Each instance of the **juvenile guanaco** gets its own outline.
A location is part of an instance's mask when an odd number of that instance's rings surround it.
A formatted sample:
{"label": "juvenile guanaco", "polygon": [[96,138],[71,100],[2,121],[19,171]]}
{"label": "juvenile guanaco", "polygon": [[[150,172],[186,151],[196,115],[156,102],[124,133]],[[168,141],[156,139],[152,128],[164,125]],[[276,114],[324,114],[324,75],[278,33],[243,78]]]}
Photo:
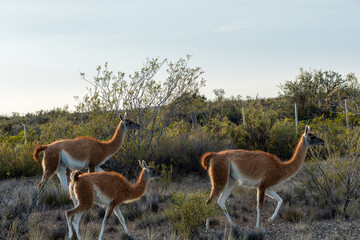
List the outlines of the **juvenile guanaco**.
{"label": "juvenile guanaco", "polygon": [[[133,185],[120,174],[115,172],[99,172],[87,173],[81,174],[78,170],[71,172],[71,182],[69,186],[69,190],[73,201],[76,206],[72,209],[65,212],[69,233],[68,239],[71,239],[73,233],[71,223],[71,221],[73,225],[78,239],[80,239],[79,224],[81,218],[84,212],[92,207],[94,203],[105,206],[106,208],[106,212],[102,224],[99,239],[102,239],[105,225],[111,214],[114,211],[121,223],[127,235],[130,235],[126,225],[125,220],[120,210],[119,205],[129,203],[137,200],[141,198],[145,192],[150,180],[161,177],[159,173],[152,168],[149,168],[145,162],[139,160],[139,165],[141,166],[142,170],[136,184]],[[74,220],[72,221],[72,216],[74,216]]]}

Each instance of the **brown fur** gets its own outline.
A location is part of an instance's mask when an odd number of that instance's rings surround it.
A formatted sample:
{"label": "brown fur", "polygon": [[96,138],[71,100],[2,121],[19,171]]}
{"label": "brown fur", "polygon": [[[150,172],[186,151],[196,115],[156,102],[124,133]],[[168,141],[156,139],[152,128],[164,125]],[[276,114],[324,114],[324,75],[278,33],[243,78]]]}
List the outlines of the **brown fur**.
{"label": "brown fur", "polygon": [[210,197],[206,202],[208,205],[212,200],[213,198],[219,195],[228,182],[230,170],[229,166],[231,166],[227,163],[227,159],[224,156],[216,154],[212,154],[210,155],[206,155],[210,158],[210,164],[209,168],[208,173],[210,177],[212,186],[211,196]]}
{"label": "brown fur", "polygon": [[[57,170],[61,162],[60,156],[60,152],[63,151],[70,155],[72,159],[84,164],[84,168],[88,168],[90,172],[94,172],[95,168],[96,167],[103,163],[119,150],[124,140],[126,129],[125,124],[129,124],[136,129],[140,126],[126,119],[121,121],[118,125],[113,137],[108,141],[101,141],[88,137],[78,137],[75,139],[67,139],[59,140],[47,145],[41,145],[34,149],[33,156],[35,161],[39,161],[39,153],[44,150],[44,155],[42,164],[43,168],[43,176],[38,188],[41,188],[44,184]],[[70,163],[65,161],[61,163],[67,166],[66,167],[72,170],[77,168],[70,165]],[[84,162],[87,161],[87,164]]]}
{"label": "brown fur", "polygon": [[114,172],[100,172],[86,173],[79,175],[77,181],[74,175],[75,182],[74,187],[75,196],[81,204],[83,199],[86,203],[87,196],[93,194],[94,190],[93,187],[95,186],[105,195],[117,204],[125,203],[123,202],[133,200],[140,198],[144,193],[148,182],[143,176],[145,170],[142,170],[138,179],[137,183],[133,185],[128,181],[121,174]]}
{"label": "brown fur", "polygon": [[[107,212],[109,212],[105,219],[106,222],[117,205],[132,202],[142,197],[146,190],[148,184],[151,179],[161,176],[153,170],[148,168],[145,163],[146,168],[142,168],[141,172],[136,183],[132,184],[128,181],[121,174],[114,172],[98,172],[79,174],[77,172],[70,174],[73,176],[72,181],[69,186],[72,199],[76,202],[78,202],[77,206],[66,212],[67,219],[71,219],[73,215],[90,209],[94,205],[96,191],[95,188],[104,196],[109,200],[109,204],[106,204],[100,201],[100,204],[104,204],[108,206]],[[121,223],[125,225],[125,222]]]}
{"label": "brown fur", "polygon": [[[227,187],[229,182],[229,177],[233,180],[239,180],[241,185],[253,186],[258,189],[258,200],[260,211],[263,207],[264,196],[267,189],[287,180],[294,176],[300,169],[303,164],[308,147],[312,145],[323,145],[324,141],[307,132],[309,131],[306,127],[306,132],[301,138],[291,159],[286,162],[281,162],[279,158],[272,154],[261,151],[233,150],[227,150],[216,153],[210,152],[203,154],[200,161],[205,171],[208,167],[208,174],[211,180],[212,188],[209,199],[207,201],[208,204],[215,198],[219,197]],[[230,190],[231,192],[232,185],[231,184]]]}
{"label": "brown fur", "polygon": [[209,174],[213,186],[213,190],[211,194],[211,198],[217,197],[225,186],[227,185],[230,169],[230,163],[234,163],[238,171],[247,178],[254,181],[262,179],[258,185],[258,186],[265,189],[278,184],[282,181],[287,180],[287,176],[292,177],[301,167],[304,159],[305,154],[303,152],[308,149],[300,148],[302,141],[300,141],[292,159],[287,162],[282,163],[280,159],[274,155],[261,151],[233,150],[227,150],[216,153],[204,153],[202,160],[202,165],[205,160],[210,163]]}
{"label": "brown fur", "polygon": [[39,160],[39,153],[45,150],[46,148],[47,150],[47,146],[45,145],[41,145],[39,146],[34,149],[33,156],[34,159],[37,163]]}
{"label": "brown fur", "polygon": [[208,152],[204,153],[201,157],[201,164],[204,169],[207,170],[208,166],[208,161],[217,153],[213,152]]}

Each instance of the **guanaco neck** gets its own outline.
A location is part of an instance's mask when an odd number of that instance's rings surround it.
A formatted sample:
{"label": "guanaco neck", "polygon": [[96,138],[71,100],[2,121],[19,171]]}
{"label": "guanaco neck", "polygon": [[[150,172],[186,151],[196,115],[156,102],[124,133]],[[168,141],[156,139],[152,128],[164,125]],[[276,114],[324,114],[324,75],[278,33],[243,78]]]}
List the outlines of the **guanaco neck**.
{"label": "guanaco neck", "polygon": [[283,171],[284,179],[287,179],[293,177],[300,169],[304,163],[305,158],[308,148],[308,144],[307,144],[305,136],[303,135],[300,140],[291,159],[285,162],[281,163],[281,166]]}
{"label": "guanaco neck", "polygon": [[137,181],[133,186],[132,184],[132,188],[130,192],[130,195],[129,199],[137,199],[143,196],[146,190],[147,186],[147,185],[149,181],[144,175],[146,170],[144,168],[141,172]]}
{"label": "guanaco neck", "polygon": [[116,153],[120,148],[124,140],[126,131],[124,123],[121,121],[118,125],[115,132],[113,136],[109,141],[105,142],[104,142],[107,152],[109,152],[109,155],[112,155]]}

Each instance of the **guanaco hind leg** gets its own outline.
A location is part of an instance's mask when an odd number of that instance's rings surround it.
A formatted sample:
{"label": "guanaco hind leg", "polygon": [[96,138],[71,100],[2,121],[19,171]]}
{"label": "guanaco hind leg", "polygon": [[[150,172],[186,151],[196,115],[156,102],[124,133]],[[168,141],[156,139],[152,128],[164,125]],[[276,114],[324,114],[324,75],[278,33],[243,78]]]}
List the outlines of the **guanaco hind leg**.
{"label": "guanaco hind leg", "polygon": [[41,182],[39,183],[38,188],[41,190],[50,177],[56,172],[59,165],[60,158],[59,153],[58,151],[54,152],[45,152],[43,158],[42,164],[43,170],[43,174]]}
{"label": "guanaco hind leg", "polygon": [[104,231],[105,226],[113,211],[116,205],[114,204],[116,203],[111,203],[111,204],[107,206],[104,218],[102,223],[101,232],[100,230],[99,240],[102,239],[102,238]]}
{"label": "guanaco hind leg", "polygon": [[229,164],[225,166],[223,165],[221,161],[216,161],[214,158],[209,168],[209,176],[211,180],[212,186],[212,188],[211,193],[209,198],[206,202],[207,204],[209,203],[215,198],[221,194],[228,183],[230,171],[230,166]]}
{"label": "guanaco hind leg", "polygon": [[64,165],[59,165],[56,171],[58,177],[60,181],[60,183],[62,187],[65,192],[68,192],[68,184],[66,172],[67,172],[66,170],[66,166]]}
{"label": "guanaco hind leg", "polygon": [[[210,196],[206,202],[207,205],[212,202],[213,198],[219,197],[217,202],[223,211],[227,219],[232,226],[234,226],[225,206],[226,201],[234,185],[234,179],[230,175],[230,164],[224,165],[222,160],[213,158],[210,165],[208,172],[211,180],[212,188]],[[206,223],[206,229],[209,230],[209,218],[207,218]]]}
{"label": "guanaco hind leg", "polygon": [[[230,194],[235,184],[235,180],[234,178],[230,176],[228,179],[227,185],[225,186],[221,192],[217,202],[218,206],[219,205],[227,219],[231,226],[235,227],[234,223],[233,223],[231,218],[226,207],[226,201]],[[209,218],[207,218],[206,221],[206,228],[208,231],[209,227]]]}
{"label": "guanaco hind leg", "polygon": [[235,227],[235,226],[232,221],[225,205],[226,203],[226,201],[230,194],[235,184],[235,180],[233,177],[229,177],[228,183],[222,192],[217,202],[220,207],[225,215],[227,219],[231,226]]}
{"label": "guanaco hind leg", "polygon": [[265,193],[265,194],[271,198],[276,200],[278,202],[277,205],[277,206],[273,214],[269,219],[268,221],[270,222],[274,220],[276,217],[283,202],[283,199],[276,193],[271,189],[267,189]]}
{"label": "guanaco hind leg", "polygon": [[257,188],[257,214],[256,227],[259,228],[260,228],[260,214],[263,208],[263,205],[265,193],[265,189],[261,188]]}
{"label": "guanaco hind leg", "polygon": [[265,196],[265,194],[271,198],[276,200],[278,202],[277,205],[277,206],[273,214],[269,219],[268,221],[270,222],[274,220],[276,217],[278,213],[283,201],[282,198],[271,189],[270,188],[265,190],[261,188],[258,188],[257,195],[257,216],[256,227],[259,228],[260,228],[260,214],[263,208],[264,194]]}
{"label": "guanaco hind leg", "polygon": [[116,206],[114,209],[114,211],[116,215],[121,223],[124,229],[126,234],[129,234],[129,232],[125,222],[125,220],[120,210],[119,206]]}

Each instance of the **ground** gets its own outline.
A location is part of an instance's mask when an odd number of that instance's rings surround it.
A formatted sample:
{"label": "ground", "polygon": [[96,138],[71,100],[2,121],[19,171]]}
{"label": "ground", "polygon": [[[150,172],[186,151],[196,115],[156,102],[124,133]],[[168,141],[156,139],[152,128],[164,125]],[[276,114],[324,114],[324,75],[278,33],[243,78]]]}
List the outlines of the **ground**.
{"label": "ground", "polygon": [[[285,200],[278,216],[271,224],[266,221],[271,216],[276,206],[276,202],[266,197],[261,219],[261,230],[255,229],[256,215],[256,190],[239,187],[234,189],[227,202],[228,211],[237,227],[236,231],[231,229],[223,213],[211,219],[210,230],[206,231],[205,227],[197,229],[189,239],[282,239],[286,240],[293,239],[352,239],[356,240],[360,239],[360,221],[356,212],[346,220],[340,216],[333,216],[325,209],[318,209],[294,190],[297,183],[290,182],[275,191]],[[207,177],[189,176],[180,180],[174,181],[167,186],[152,182],[145,196],[137,202],[121,206],[127,225],[134,239],[182,239],[186,238],[178,234],[171,224],[164,211],[169,207],[172,193],[181,191],[190,194],[197,192],[205,192],[210,190],[210,184]],[[39,201],[38,206],[34,208],[27,222],[27,231],[21,235],[19,239],[66,239],[67,231],[65,211],[73,207],[72,203],[66,200],[52,203],[51,197]],[[1,213],[9,213],[8,209],[15,209],[11,201],[16,201],[16,196],[24,199],[28,197],[30,199],[36,192],[36,185],[40,182],[40,177],[33,177],[2,181],[0,186],[1,194]],[[80,230],[84,239],[96,239],[100,230],[104,209],[96,206],[84,215]],[[124,236],[123,228],[113,213],[105,229],[104,239],[117,239]],[[58,180],[55,176],[47,186],[48,190],[43,196],[54,194],[58,196],[60,189]],[[0,239],[10,238],[7,232],[2,230]],[[12,233],[20,230],[15,230],[16,222],[14,220]],[[24,213],[17,213],[21,215],[20,219],[24,219]],[[5,227],[4,218],[0,218]],[[18,212],[12,211],[13,215]],[[27,200],[29,206],[31,201]]]}

